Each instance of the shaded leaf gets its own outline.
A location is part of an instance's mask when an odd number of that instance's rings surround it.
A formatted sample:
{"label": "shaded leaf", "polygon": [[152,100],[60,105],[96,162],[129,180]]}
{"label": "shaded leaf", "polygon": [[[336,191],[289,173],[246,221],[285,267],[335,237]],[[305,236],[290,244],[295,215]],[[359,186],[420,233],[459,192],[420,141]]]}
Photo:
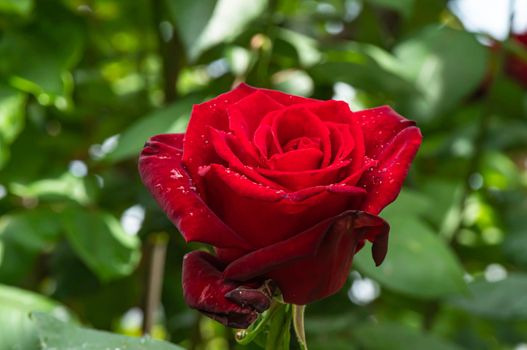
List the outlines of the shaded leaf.
{"label": "shaded leaf", "polygon": [[134,270],[138,263],[140,258],[139,241],[137,237],[126,234],[120,224],[114,217],[107,213],[90,211],[80,208],[70,208],[63,212],[63,219],[66,235],[73,248],[80,258],[101,280],[106,281],[129,275]]}
{"label": "shaded leaf", "polygon": [[521,273],[513,273],[501,281],[491,282],[481,278],[469,284],[469,295],[465,297],[451,298],[450,302],[457,307],[476,315],[494,319],[505,320],[527,320],[527,291],[527,274]]}
{"label": "shaded leaf", "polygon": [[355,265],[360,271],[373,278],[387,288],[412,296],[420,298],[438,298],[450,294],[465,291],[464,271],[452,251],[429,227],[419,216],[418,213],[427,210],[433,210],[430,203],[426,198],[413,193],[403,192],[396,201],[383,211],[381,216],[391,225],[388,252],[386,259],[380,267],[375,267],[369,252],[360,252],[355,259]]}
{"label": "shaded leaf", "polygon": [[355,329],[355,337],[360,345],[361,345],[367,350],[399,350],[416,349],[439,350],[461,350],[461,347],[448,342],[431,334],[424,334],[417,330],[394,323],[382,323],[380,324],[360,326]]}

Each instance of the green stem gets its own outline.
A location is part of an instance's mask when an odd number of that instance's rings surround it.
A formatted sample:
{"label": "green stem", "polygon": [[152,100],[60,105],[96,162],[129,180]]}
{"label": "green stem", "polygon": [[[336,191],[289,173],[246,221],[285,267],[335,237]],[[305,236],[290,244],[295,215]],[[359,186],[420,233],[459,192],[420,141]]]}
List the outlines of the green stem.
{"label": "green stem", "polygon": [[299,344],[302,350],[308,350],[307,345],[304,326],[304,321],[305,305],[293,305],[292,307],[293,321],[293,325],[297,338]]}
{"label": "green stem", "polygon": [[269,332],[266,341],[265,350],[289,350],[290,340],[290,331],[292,316],[290,311],[291,305],[287,304],[280,304],[277,309],[273,316],[269,322]]}

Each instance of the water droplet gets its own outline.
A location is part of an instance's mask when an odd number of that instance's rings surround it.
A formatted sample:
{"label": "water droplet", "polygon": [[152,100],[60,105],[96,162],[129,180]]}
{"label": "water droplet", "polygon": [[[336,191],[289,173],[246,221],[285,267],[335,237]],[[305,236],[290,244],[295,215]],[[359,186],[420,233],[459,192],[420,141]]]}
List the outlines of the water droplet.
{"label": "water droplet", "polygon": [[183,178],[183,176],[180,171],[177,170],[177,169],[173,169],[169,172],[171,173],[170,178],[174,179],[178,179]]}

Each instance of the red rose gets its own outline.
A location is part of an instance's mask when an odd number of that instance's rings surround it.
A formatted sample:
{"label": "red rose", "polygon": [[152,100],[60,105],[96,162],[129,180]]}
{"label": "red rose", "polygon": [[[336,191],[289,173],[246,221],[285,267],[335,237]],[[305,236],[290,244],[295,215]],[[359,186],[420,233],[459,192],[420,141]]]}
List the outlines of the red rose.
{"label": "red rose", "polygon": [[[515,56],[508,56],[506,64],[506,70],[509,75],[525,86],[527,86],[527,64],[522,58]],[[515,41],[526,48],[527,48],[527,33],[522,34],[517,34],[512,37]]]}
{"label": "red rose", "polygon": [[411,162],[421,142],[420,130],[387,106],[352,113],[346,103],[337,101],[323,101],[294,96],[275,91],[255,88],[242,84],[232,91],[194,107],[186,134],[155,135],[146,145],[141,155],[139,166],[143,181],[187,241],[196,241],[210,244],[215,248],[216,256],[200,251],[187,254],[183,268],[183,287],[186,300],[189,305],[230,326],[247,327],[268,304],[269,285],[262,282],[270,280],[277,286],[288,303],[305,304],[328,296],[338,291],[346,281],[353,256],[368,240],[372,242],[373,259],[379,265],[386,254],[389,225],[376,215],[398,195]]}

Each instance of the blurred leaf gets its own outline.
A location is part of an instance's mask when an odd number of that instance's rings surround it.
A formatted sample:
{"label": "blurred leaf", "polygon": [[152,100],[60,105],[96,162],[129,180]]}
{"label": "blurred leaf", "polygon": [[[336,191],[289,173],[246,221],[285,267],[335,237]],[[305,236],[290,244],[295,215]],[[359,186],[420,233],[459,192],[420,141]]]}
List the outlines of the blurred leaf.
{"label": "blurred leaf", "polygon": [[278,90],[291,94],[303,96],[310,96],[313,92],[314,87],[314,83],[310,76],[301,70],[294,70],[285,70],[275,73],[272,77],[273,87]]}
{"label": "blurred leaf", "polygon": [[23,211],[6,215],[0,218],[0,244],[4,249],[3,259],[0,256],[0,281],[7,282],[17,282],[26,276],[34,264],[34,260],[37,254],[44,250],[48,250],[57,240],[61,231],[59,216],[58,214],[46,209],[37,209],[29,211]]}
{"label": "blurred leaf", "polygon": [[134,270],[138,263],[140,258],[140,243],[137,237],[129,235],[125,232],[118,221],[112,215],[102,212],[97,212],[89,211],[83,208],[68,208],[63,214],[63,220],[66,231],[66,235],[72,247],[81,259],[101,280],[106,281],[129,275]]}
{"label": "blurred leaf", "polygon": [[38,337],[35,332],[35,328],[29,317],[29,312],[38,311],[56,313],[57,315],[68,316],[66,309],[54,302],[40,295],[16,288],[0,285],[0,349],[5,350],[35,350],[40,349]]}
{"label": "blurred leaf", "polygon": [[155,111],[150,114],[145,116],[134,123],[119,136],[118,143],[115,149],[104,158],[113,161],[117,161],[132,157],[137,157],[147,140],[154,135],[166,133],[181,133],[185,131],[193,105],[202,101],[202,96],[194,96],[184,98],[165,108]]}
{"label": "blurred leaf", "polygon": [[521,273],[511,273],[508,277],[502,280],[494,282],[490,282],[481,278],[469,284],[469,288],[470,294],[465,297],[451,298],[450,302],[457,307],[476,315],[499,320],[527,320],[527,291],[527,274]]}
{"label": "blurred leaf", "polygon": [[400,0],[396,1],[390,0],[366,0],[366,2],[379,6],[394,10],[399,12],[405,16],[410,16],[413,10],[414,0]]}
{"label": "blurred leaf", "polygon": [[420,298],[437,298],[450,294],[462,292],[466,289],[463,277],[464,271],[453,253],[448,247],[428,226],[417,214],[432,208],[426,197],[410,192],[402,192],[398,199],[383,211],[382,216],[391,225],[388,254],[381,267],[375,267],[369,252],[360,252],[355,259],[356,268],[373,278],[387,288],[412,296]]}
{"label": "blurred leaf", "polygon": [[53,179],[44,179],[29,184],[11,183],[9,186],[10,191],[14,194],[22,197],[52,199],[57,199],[67,198],[82,204],[86,204],[92,202],[93,189],[88,179],[76,177],[68,172],[57,178]]}
{"label": "blurred leaf", "polygon": [[41,313],[34,313],[32,316],[41,344],[40,350],[92,350],[111,349],[116,350],[120,349],[133,350],[182,350],[182,348],[172,344],[162,341],[154,340],[148,337],[136,338],[138,337],[130,337],[94,330],[81,328],[77,326],[60,321],[51,316]]}
{"label": "blurred leaf", "polygon": [[13,14],[24,16],[29,15],[33,7],[33,0],[0,0],[0,13]]}
{"label": "blurred leaf", "polygon": [[[39,20],[19,31],[6,31],[0,40],[0,56],[2,60],[0,64],[0,76],[4,76],[11,85],[19,89],[33,94],[38,97],[40,103],[47,105],[56,102],[55,97],[68,98],[72,88],[72,78],[69,71],[80,58],[83,45],[83,38],[78,23],[70,19],[71,15],[61,8],[55,5],[49,5],[44,8],[46,14],[39,16]],[[68,102],[63,100],[58,106],[62,106]]]}
{"label": "blurred leaf", "polygon": [[379,324],[360,326],[354,330],[355,337],[360,345],[361,345],[367,350],[399,350],[416,349],[439,350],[462,350],[457,346],[430,334],[425,334],[413,329],[394,323],[382,323]]}
{"label": "blurred leaf", "polygon": [[198,58],[201,53],[215,45],[225,42],[234,38],[242,32],[250,22],[262,15],[267,6],[267,0],[254,0],[250,1],[242,0],[208,0],[199,2],[192,0],[167,0],[170,10],[178,31],[185,45],[188,57],[193,61]]}
{"label": "blurred leaf", "polygon": [[13,214],[6,215],[0,218],[0,240],[9,240],[15,242],[28,249],[34,251],[38,251],[43,249],[51,242],[56,240],[60,231],[60,223],[58,214],[46,209],[37,209],[29,211],[24,211]]}
{"label": "blurred leaf", "polygon": [[25,116],[24,109],[26,98],[24,94],[2,84],[0,84],[0,169],[7,160],[9,152],[8,148],[22,130],[24,125],[24,120]]}
{"label": "blurred leaf", "polygon": [[413,110],[416,116],[426,120],[448,111],[462,101],[466,97],[473,93],[482,82],[487,72],[488,49],[479,43],[474,35],[446,27],[427,27],[417,35],[400,44],[395,48],[394,52],[400,63],[398,70],[401,76],[415,83],[416,87],[421,91],[422,95],[415,99]]}
{"label": "blurred leaf", "polygon": [[298,56],[300,65],[304,67],[309,67],[319,62],[322,56],[318,48],[318,44],[316,40],[305,35],[297,32],[281,28],[276,30],[276,36],[280,39],[284,40],[295,48]]}

